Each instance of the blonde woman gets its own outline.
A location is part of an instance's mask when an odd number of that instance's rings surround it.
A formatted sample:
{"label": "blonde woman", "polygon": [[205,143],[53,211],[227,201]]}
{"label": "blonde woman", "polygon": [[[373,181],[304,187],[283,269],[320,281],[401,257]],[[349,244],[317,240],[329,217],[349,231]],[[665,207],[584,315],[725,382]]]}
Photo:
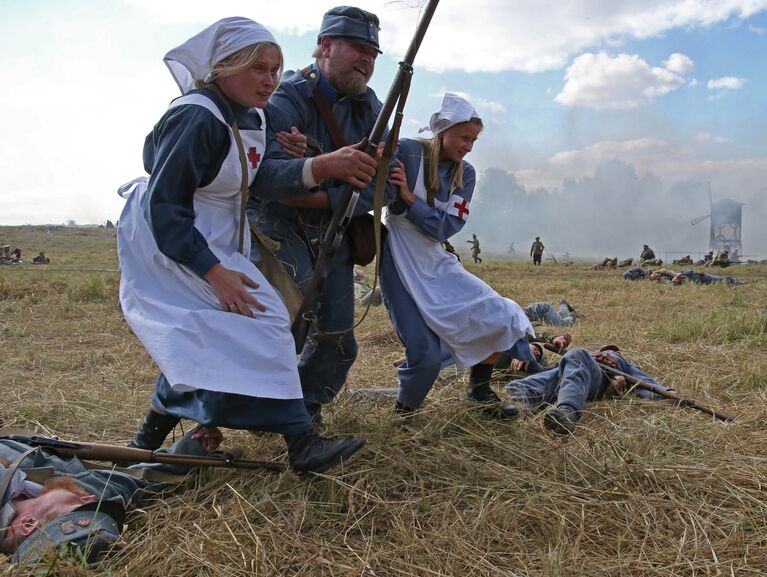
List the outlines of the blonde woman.
{"label": "blonde woman", "polygon": [[382,295],[397,333],[405,348],[406,360],[398,369],[399,385],[396,412],[409,412],[420,407],[443,366],[452,362],[463,368],[471,368],[468,397],[482,403],[489,413],[502,419],[515,416],[516,408],[502,403],[489,384],[496,352],[508,350],[533,330],[524,312],[514,301],[502,297],[481,280],[464,270],[460,262],[444,249],[443,243],[462,229],[468,219],[475,183],[475,170],[464,158],[472,149],[483,128],[482,122],[472,105],[460,95],[447,93],[440,109],[432,115],[428,129],[434,134],[430,140],[400,140],[397,152],[398,166],[390,172],[389,185],[398,189],[399,199],[387,208],[385,220],[389,232],[382,251],[381,272]]}
{"label": "blonde woman", "polygon": [[[181,91],[144,142],[144,165],[150,176],[120,188],[127,201],[119,222],[118,248],[122,272],[120,299],[126,320],[161,369],[150,411],[131,444],[143,448],[157,449],[181,417],[206,425],[273,432],[285,435],[291,466],[298,471],[323,471],[351,455],[363,445],[361,437],[327,440],[315,434],[304,406],[288,313],[281,299],[249,259],[250,235],[245,234],[240,248],[242,184],[251,184],[264,154],[266,129],[265,107],[280,78],[283,62],[280,48],[267,28],[247,18],[232,17],[220,20],[168,53],[164,60]],[[302,136],[281,135],[287,149],[300,156],[306,143]]]}

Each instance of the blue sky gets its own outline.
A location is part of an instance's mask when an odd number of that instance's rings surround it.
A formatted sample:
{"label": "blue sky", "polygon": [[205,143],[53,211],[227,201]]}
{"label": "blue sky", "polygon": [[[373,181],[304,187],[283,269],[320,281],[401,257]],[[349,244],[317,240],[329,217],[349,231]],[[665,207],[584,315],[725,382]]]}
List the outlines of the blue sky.
{"label": "blue sky", "polygon": [[[445,90],[466,92],[485,120],[486,128],[469,160],[479,171],[478,197],[503,199],[499,191],[482,189],[485,170],[498,169],[527,194],[572,195],[568,182],[589,182],[605,163],[618,162],[657,180],[655,195],[669,202],[664,209],[677,214],[680,227],[707,207],[705,183],[710,180],[715,199],[727,196],[747,203],[744,209],[744,248],[767,254],[767,236],[758,231],[756,220],[766,218],[767,146],[767,0],[626,0],[609,4],[596,0],[568,3],[525,0],[442,0],[418,57],[402,135],[413,136],[438,105]],[[141,148],[145,137],[177,91],[161,61],[165,52],[220,17],[246,15],[269,26],[282,44],[288,69],[307,65],[322,13],[336,3],[323,1],[221,0],[213,3],[194,0],[0,0],[0,53],[7,84],[0,98],[0,224],[98,222],[118,218],[122,202],[115,193],[116,186],[142,173]],[[383,98],[416,24],[418,2],[366,1],[357,4],[380,15],[383,49],[372,85]],[[478,204],[478,221],[485,230],[496,226],[487,202]],[[499,231],[486,234],[491,245],[502,246],[509,226],[498,222]],[[699,245],[706,232],[704,224],[683,241]],[[578,246],[589,252],[588,228],[570,233],[585,238]],[[680,243],[658,231],[658,245]],[[541,234],[555,235],[541,214]],[[674,191],[682,189],[690,192],[677,204]],[[619,207],[621,185],[610,191]],[[701,204],[687,207],[698,192]]]}

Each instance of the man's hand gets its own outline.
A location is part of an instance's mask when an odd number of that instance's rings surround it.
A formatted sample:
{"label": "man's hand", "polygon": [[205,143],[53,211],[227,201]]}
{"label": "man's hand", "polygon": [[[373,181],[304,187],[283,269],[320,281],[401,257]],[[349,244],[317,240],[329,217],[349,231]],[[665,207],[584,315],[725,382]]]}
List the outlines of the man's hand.
{"label": "man's hand", "polygon": [[621,396],[625,394],[627,386],[627,382],[623,376],[618,375],[611,378],[607,388],[605,392],[605,397],[609,398]]}
{"label": "man's hand", "polygon": [[527,372],[529,365],[529,361],[524,361],[515,358],[511,360],[510,366],[513,372]]}
{"label": "man's hand", "polygon": [[373,179],[377,166],[377,161],[358,148],[365,143],[362,141],[358,144],[344,147],[332,152],[315,157],[312,162],[312,176],[317,183],[332,178],[345,181],[357,188],[363,188]]}
{"label": "man's hand", "polygon": [[191,438],[197,440],[204,450],[209,453],[217,449],[224,439],[223,434],[217,427],[210,427],[198,425],[193,431]]}
{"label": "man's hand", "polygon": [[241,314],[250,317],[254,316],[250,306],[263,313],[267,309],[253,296],[249,293],[245,287],[258,288],[260,285],[241,272],[228,269],[217,263],[204,275],[204,279],[208,282],[218,298],[222,309],[229,312]]}

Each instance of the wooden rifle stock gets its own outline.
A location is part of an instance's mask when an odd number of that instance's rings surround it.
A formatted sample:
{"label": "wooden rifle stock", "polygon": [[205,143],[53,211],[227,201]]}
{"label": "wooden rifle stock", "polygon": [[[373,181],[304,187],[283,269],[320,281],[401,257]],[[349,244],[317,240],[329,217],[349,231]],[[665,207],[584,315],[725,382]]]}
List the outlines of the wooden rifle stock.
{"label": "wooden rifle stock", "polygon": [[[291,327],[295,342],[297,355],[302,351],[312,323],[316,321],[316,309],[320,294],[328,274],[329,264],[340,244],[359,197],[359,192],[350,183],[345,188],[323,237],[311,280],[304,294],[304,298]],[[365,148],[367,154],[375,158],[379,143],[383,138],[389,120],[412,74],[414,60],[437,6],[439,0],[429,0],[404,59],[399,64],[399,69],[392,83],[390,90],[368,138]]]}
{"label": "wooden rifle stock", "polygon": [[[664,388],[641,380],[635,377],[603,363],[596,361],[605,374],[616,376],[622,376],[631,385],[637,388],[643,389],[668,399],[676,401],[680,406],[692,408],[712,416],[717,419],[726,422],[734,422],[734,417],[715,411],[701,404],[694,400],[685,398],[680,394],[673,390],[667,390]],[[559,355],[563,355],[563,351],[549,342],[541,340],[536,340],[546,349]]]}
{"label": "wooden rifle stock", "polygon": [[104,461],[146,463],[161,463],[174,465],[197,466],[209,466],[256,470],[285,471],[285,465],[271,461],[259,461],[212,456],[202,456],[161,452],[144,449],[100,444],[84,443],[34,435],[10,435],[6,438],[32,446],[40,447],[62,456],[75,456],[79,458]]}

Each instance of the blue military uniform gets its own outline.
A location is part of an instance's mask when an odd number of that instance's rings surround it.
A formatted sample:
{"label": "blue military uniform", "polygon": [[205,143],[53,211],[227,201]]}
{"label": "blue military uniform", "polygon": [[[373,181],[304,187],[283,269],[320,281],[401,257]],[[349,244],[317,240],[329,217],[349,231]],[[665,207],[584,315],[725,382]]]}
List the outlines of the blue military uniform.
{"label": "blue military uniform", "polygon": [[[251,188],[248,217],[264,233],[280,244],[275,254],[301,290],[305,290],[313,274],[318,248],[332,214],[332,210],[291,208],[274,201],[285,197],[306,194],[302,174],[305,159],[290,159],[274,136],[279,131],[290,131],[293,126],[317,142],[322,153],[337,149],[312,98],[313,91],[317,85],[326,98],[345,140],[351,145],[369,136],[382,105],[371,88],[358,96],[342,95],[325,79],[316,63],[302,71],[288,73],[271,98],[268,107],[269,121],[266,156]],[[354,299],[353,266],[350,242],[347,235],[336,253],[319,299],[317,332],[311,334],[300,356],[298,365],[304,397],[310,406],[331,401],[344,383],[357,354],[357,341],[351,329],[354,322]],[[352,7],[342,7],[328,11],[319,36],[342,36],[378,47],[377,20],[373,15]],[[319,184],[328,193],[331,206],[336,207],[347,183],[329,179]],[[370,182],[361,194],[354,214],[366,214],[373,206],[374,183]],[[250,257],[255,263],[262,258],[255,246]]]}
{"label": "blue military uniform", "polygon": [[527,315],[531,322],[536,322],[545,323],[557,326],[570,326],[574,324],[575,319],[572,315],[570,310],[566,304],[561,303],[559,310],[555,309],[549,302],[536,302],[524,307],[525,314]]}
{"label": "blue military uniform", "polygon": [[[523,404],[533,408],[538,408],[545,404],[558,406],[569,405],[579,414],[584,410],[586,402],[596,400],[603,396],[609,384],[609,378],[586,349],[576,348],[569,351],[562,356],[557,366],[509,383],[506,387],[513,397]],[[618,362],[616,369],[648,383],[664,388],[637,366],[629,362],[613,351],[604,351],[603,354],[608,355]],[[648,398],[658,396],[650,392],[642,389],[634,389],[637,396]]]}

